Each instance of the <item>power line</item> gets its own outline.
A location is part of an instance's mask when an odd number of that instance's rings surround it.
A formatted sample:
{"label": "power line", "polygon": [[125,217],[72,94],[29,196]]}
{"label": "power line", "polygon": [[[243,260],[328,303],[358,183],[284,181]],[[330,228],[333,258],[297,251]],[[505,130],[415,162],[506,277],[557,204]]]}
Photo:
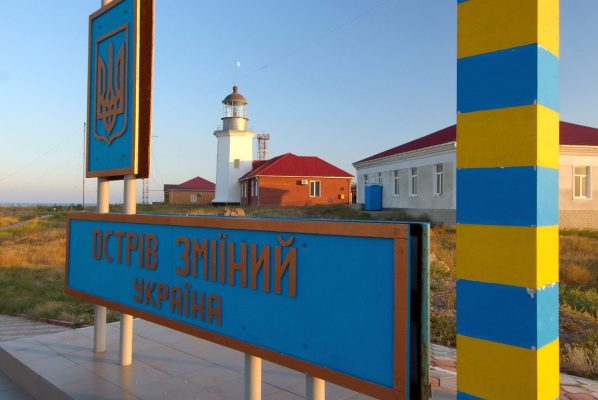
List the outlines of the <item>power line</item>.
{"label": "power line", "polygon": [[[384,0],[377,4],[373,5],[373,6],[350,18],[319,35],[309,40],[280,55],[273,58],[261,66],[257,68],[240,75],[236,75],[235,81],[239,80],[260,71],[264,70],[306,48],[324,39],[339,30],[362,18],[385,5],[393,1],[394,0]],[[170,111],[175,109],[180,110],[180,106],[172,106],[170,107],[162,108],[161,111]],[[200,100],[202,98],[196,98],[186,102],[185,107]]]}
{"label": "power line", "polygon": [[0,177],[0,182],[4,181],[9,178],[13,176],[17,173],[29,167],[36,162],[53,151],[54,150],[59,147],[67,141],[72,139],[71,135],[69,135],[43,153],[29,161],[23,164],[19,167],[8,174],[1,178]]}
{"label": "power line", "polygon": [[274,58],[262,66],[247,73],[245,76],[268,68],[273,65],[318,42],[329,36],[339,30],[369,14],[393,0],[385,0],[367,9],[336,26],[321,34],[295,47],[287,52],[280,55]]}

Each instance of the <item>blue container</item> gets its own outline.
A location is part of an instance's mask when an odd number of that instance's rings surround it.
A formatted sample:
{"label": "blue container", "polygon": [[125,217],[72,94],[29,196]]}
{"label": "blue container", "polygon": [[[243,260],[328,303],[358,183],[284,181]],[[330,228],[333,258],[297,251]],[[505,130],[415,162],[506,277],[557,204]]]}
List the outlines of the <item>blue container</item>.
{"label": "blue container", "polygon": [[378,184],[365,185],[365,199],[364,210],[369,211],[377,211],[382,210],[382,186]]}

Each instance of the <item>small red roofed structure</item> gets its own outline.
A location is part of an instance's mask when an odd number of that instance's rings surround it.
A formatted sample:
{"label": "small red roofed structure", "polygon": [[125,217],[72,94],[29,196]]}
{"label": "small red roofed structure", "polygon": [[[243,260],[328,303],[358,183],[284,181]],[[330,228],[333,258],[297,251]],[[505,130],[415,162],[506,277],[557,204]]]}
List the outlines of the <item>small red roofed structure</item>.
{"label": "small red roofed structure", "polygon": [[315,156],[299,156],[291,153],[287,153],[269,160],[258,160],[253,162],[252,169],[239,179],[241,186],[241,204],[253,206],[298,206],[324,204],[348,204],[350,200],[350,187],[353,176],[345,171]]}
{"label": "small red roofed structure", "polygon": [[187,204],[191,205],[195,204],[200,205],[210,204],[214,198],[215,194],[215,184],[201,177],[196,177],[177,185],[175,184],[164,184],[164,202],[167,204]]}

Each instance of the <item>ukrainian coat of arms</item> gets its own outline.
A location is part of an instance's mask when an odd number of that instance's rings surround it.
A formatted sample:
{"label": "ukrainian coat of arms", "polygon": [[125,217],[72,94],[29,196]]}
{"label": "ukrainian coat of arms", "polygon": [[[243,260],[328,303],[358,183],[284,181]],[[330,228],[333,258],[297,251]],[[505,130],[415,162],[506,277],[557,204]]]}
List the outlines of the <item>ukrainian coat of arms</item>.
{"label": "ukrainian coat of arms", "polygon": [[95,100],[94,137],[105,142],[109,145],[116,139],[125,133],[127,125],[127,75],[128,71],[127,64],[127,46],[128,30],[126,25],[96,42],[97,50],[95,84],[96,99]]}

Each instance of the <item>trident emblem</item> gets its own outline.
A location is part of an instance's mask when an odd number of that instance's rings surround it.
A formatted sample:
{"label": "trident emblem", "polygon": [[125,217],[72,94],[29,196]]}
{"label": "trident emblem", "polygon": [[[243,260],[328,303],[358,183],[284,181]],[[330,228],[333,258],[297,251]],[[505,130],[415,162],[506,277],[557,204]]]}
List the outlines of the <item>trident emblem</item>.
{"label": "trident emblem", "polygon": [[[116,60],[114,60],[114,48],[112,43],[109,43],[108,50],[108,63],[98,53],[97,60],[96,91],[96,122],[95,137],[106,142],[109,146],[114,139],[121,136],[125,132],[126,122],[123,118],[122,125],[122,129],[115,133],[113,131],[119,115],[125,114],[126,108],[126,42],[120,46]],[[99,134],[98,123],[102,119],[105,135]]]}

